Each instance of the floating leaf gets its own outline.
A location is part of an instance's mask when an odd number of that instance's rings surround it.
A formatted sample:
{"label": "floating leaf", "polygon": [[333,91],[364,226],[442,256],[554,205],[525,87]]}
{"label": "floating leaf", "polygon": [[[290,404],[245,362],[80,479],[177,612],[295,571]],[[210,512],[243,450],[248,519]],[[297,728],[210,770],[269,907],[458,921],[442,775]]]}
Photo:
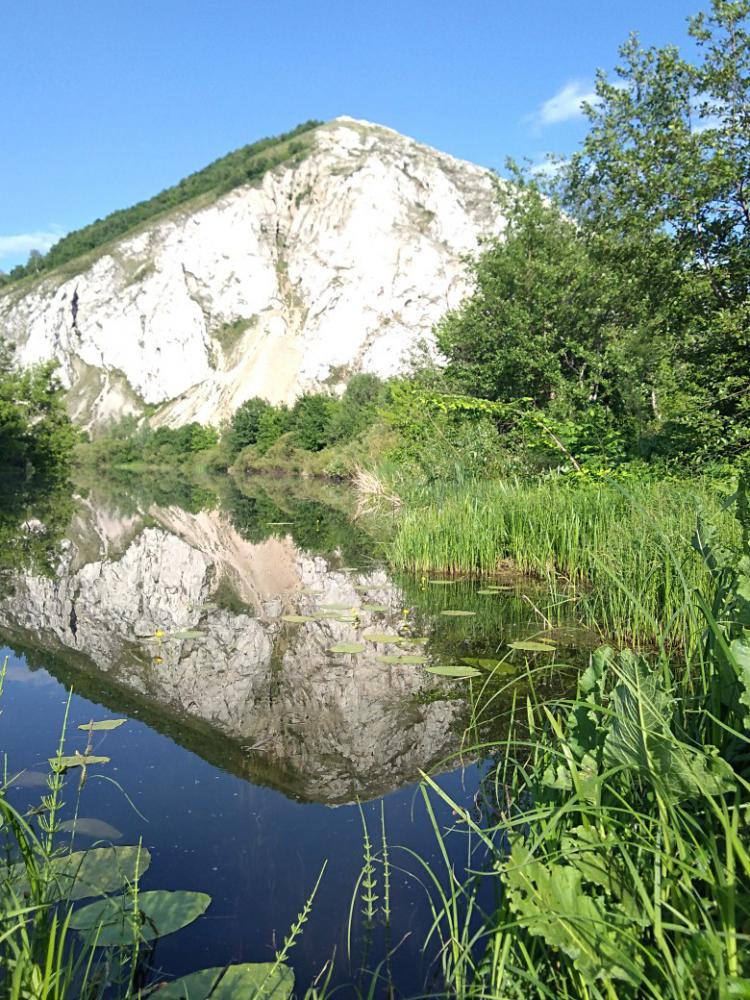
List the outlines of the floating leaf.
{"label": "floating leaf", "polygon": [[205,637],[207,633],[201,630],[187,629],[171,633],[168,637],[169,639],[182,640],[187,640]]}
{"label": "floating leaf", "polygon": [[328,653],[340,653],[349,654],[360,653],[364,651],[366,647],[363,643],[343,643],[339,643],[329,648]]}
{"label": "floating leaf", "polygon": [[416,654],[405,654],[401,655],[395,654],[393,655],[384,655],[378,656],[378,661],[389,664],[410,665],[417,665],[426,663],[429,659],[425,656]]}
{"label": "floating leaf", "polygon": [[443,610],[439,613],[444,616],[463,617],[474,616],[476,612],[468,610]]}
{"label": "floating leaf", "polygon": [[368,641],[376,643],[387,643],[394,644],[401,641],[401,637],[397,635],[384,633],[363,633],[362,638]]}
{"label": "floating leaf", "polygon": [[533,652],[555,652],[555,646],[548,643],[532,640],[522,640],[509,643],[510,648],[518,650]]}
{"label": "floating leaf", "polygon": [[435,675],[449,677],[459,679],[466,679],[481,676],[481,672],[475,668],[465,665],[439,665],[437,666],[426,667],[426,671]]}
{"label": "floating leaf", "polygon": [[299,624],[315,620],[313,616],[298,614],[286,614],[281,616],[281,621],[291,623]]}
{"label": "floating leaf", "polygon": [[271,963],[246,963],[242,964],[215,967],[190,974],[159,989],[155,995],[161,1000],[212,1000],[286,1000],[293,994],[294,974],[288,966]]}
{"label": "floating leaf", "polygon": [[108,731],[113,730],[124,724],[128,720],[123,718],[121,719],[115,719],[96,721],[92,721],[89,723],[79,725],[77,729],[88,731]]}
{"label": "floating leaf", "polygon": [[327,613],[334,611],[347,611],[352,609],[352,605],[350,601],[349,603],[329,603],[321,604],[318,609],[320,612]]}
{"label": "floating leaf", "polygon": [[50,767],[55,771],[60,771],[68,768],[89,766],[96,764],[110,763],[110,758],[105,756],[84,755],[77,752],[74,756],[64,756],[57,758],[49,758]]}
{"label": "floating leaf", "polygon": [[418,637],[400,636],[398,639],[399,644],[408,645],[426,645],[430,640],[426,637]]}
{"label": "floating leaf", "polygon": [[447,586],[455,584],[457,581],[450,579],[432,579],[427,581],[429,585],[434,586]]}
{"label": "floating leaf", "polygon": [[344,566],[345,567],[340,567],[339,572],[347,573],[356,572],[358,571],[358,567]]}
{"label": "floating leaf", "polygon": [[390,610],[388,606],[380,604],[371,604],[361,604],[361,610],[369,612],[387,612]]}
{"label": "floating leaf", "polygon": [[[203,914],[210,904],[211,896],[200,892],[155,890],[138,894],[138,906],[141,938],[146,941],[165,936],[187,926]],[[70,921],[70,927],[93,941],[100,927],[102,927],[96,938],[98,946],[110,947],[127,945],[132,941],[133,901],[129,898],[119,897],[101,900],[74,912]]]}
{"label": "floating leaf", "polygon": [[74,832],[78,835],[102,839],[115,840],[122,837],[122,832],[104,821],[94,818],[79,817],[75,820],[68,820],[59,824],[59,829],[65,832]]}
{"label": "floating leaf", "polygon": [[[134,846],[111,846],[82,851],[51,859],[49,863],[49,881],[47,890],[50,901],[58,899],[71,901],[118,892],[142,876],[150,866],[151,856],[148,849]],[[11,870],[11,878],[19,877],[14,889],[19,895],[28,890],[25,864],[17,863]]]}
{"label": "floating leaf", "polygon": [[461,661],[469,665],[494,672],[505,673],[517,673],[518,669],[517,665],[495,658],[464,657]]}

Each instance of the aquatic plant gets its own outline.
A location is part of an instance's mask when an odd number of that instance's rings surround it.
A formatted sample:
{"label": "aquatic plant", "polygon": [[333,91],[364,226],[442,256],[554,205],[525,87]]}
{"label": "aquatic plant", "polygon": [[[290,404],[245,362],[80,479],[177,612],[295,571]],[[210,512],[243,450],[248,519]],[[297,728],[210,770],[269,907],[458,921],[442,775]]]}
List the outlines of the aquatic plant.
{"label": "aquatic plant", "polygon": [[435,572],[490,577],[509,571],[525,573],[545,580],[552,596],[563,601],[574,601],[580,618],[606,636],[625,642],[688,645],[702,630],[690,595],[707,587],[710,571],[690,543],[699,513],[727,545],[737,541],[738,527],[724,507],[720,490],[706,482],[657,481],[634,479],[625,483],[560,477],[543,482],[500,481],[474,484],[471,489],[446,490],[436,487],[425,490],[405,505],[389,547],[389,558],[396,567],[421,575]]}

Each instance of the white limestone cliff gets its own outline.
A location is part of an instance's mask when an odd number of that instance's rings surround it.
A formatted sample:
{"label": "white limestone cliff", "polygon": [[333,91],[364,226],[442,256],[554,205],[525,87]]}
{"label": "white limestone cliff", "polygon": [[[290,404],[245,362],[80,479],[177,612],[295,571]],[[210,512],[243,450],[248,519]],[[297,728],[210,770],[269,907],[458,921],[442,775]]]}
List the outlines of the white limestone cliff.
{"label": "white limestone cliff", "polygon": [[213,201],[190,203],[102,249],[96,257],[71,263],[29,285],[12,286],[0,295],[0,335],[14,341],[22,364],[57,358],[74,417],[85,426],[97,426],[123,414],[142,412],[146,404],[157,407],[153,422],[175,426],[193,420],[217,425],[248,397],[259,394],[276,403],[324,386],[339,390],[352,373],[365,370],[385,377],[404,369],[417,342],[430,340],[433,324],[469,292],[464,255],[477,249],[482,238],[500,234],[503,224],[495,195],[496,180],[490,171],[438,152],[386,128],[341,117],[311,132],[311,147],[304,159],[268,171],[260,184],[237,188]]}

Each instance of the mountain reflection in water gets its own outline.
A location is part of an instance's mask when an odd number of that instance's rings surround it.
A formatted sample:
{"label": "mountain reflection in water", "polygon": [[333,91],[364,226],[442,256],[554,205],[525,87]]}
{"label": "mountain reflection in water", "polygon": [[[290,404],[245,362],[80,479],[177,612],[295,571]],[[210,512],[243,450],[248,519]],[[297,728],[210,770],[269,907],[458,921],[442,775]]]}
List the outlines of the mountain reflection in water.
{"label": "mountain reflection in water", "polygon": [[[363,653],[330,655],[332,645],[362,641],[363,632],[410,631],[405,591],[372,559],[373,541],[353,527],[346,513],[309,499],[291,500],[281,509],[264,493],[250,497],[226,486],[223,501],[205,510],[206,492],[199,492],[196,510],[123,493],[117,500],[94,491],[79,500],[53,576],[32,569],[11,574],[8,591],[0,600],[0,627],[8,641],[45,666],[77,691],[139,716],[218,765],[298,799],[333,804],[369,799],[416,780],[420,770],[434,769],[458,747],[466,713],[464,700],[418,665],[386,664],[377,658],[392,648],[366,641]],[[311,615],[328,606],[327,617],[297,624],[281,621],[283,613]],[[385,610],[363,610],[370,604]]]}

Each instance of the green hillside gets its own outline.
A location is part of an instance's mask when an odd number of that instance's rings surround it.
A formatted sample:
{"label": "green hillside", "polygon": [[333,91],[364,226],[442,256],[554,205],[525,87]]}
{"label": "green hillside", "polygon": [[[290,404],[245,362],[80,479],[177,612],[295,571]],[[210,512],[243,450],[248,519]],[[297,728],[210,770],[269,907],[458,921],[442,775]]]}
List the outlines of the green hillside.
{"label": "green hillside", "polygon": [[201,195],[212,193],[218,196],[234,188],[257,180],[269,170],[303,153],[308,145],[308,133],[323,123],[311,119],[288,132],[273,137],[265,138],[229,153],[151,198],[126,209],[119,210],[63,237],[44,255],[33,254],[26,265],[18,265],[6,276],[0,276],[0,283],[5,284],[48,271],[96,249],[110,241],[120,237],[151,219],[177,207]]}

